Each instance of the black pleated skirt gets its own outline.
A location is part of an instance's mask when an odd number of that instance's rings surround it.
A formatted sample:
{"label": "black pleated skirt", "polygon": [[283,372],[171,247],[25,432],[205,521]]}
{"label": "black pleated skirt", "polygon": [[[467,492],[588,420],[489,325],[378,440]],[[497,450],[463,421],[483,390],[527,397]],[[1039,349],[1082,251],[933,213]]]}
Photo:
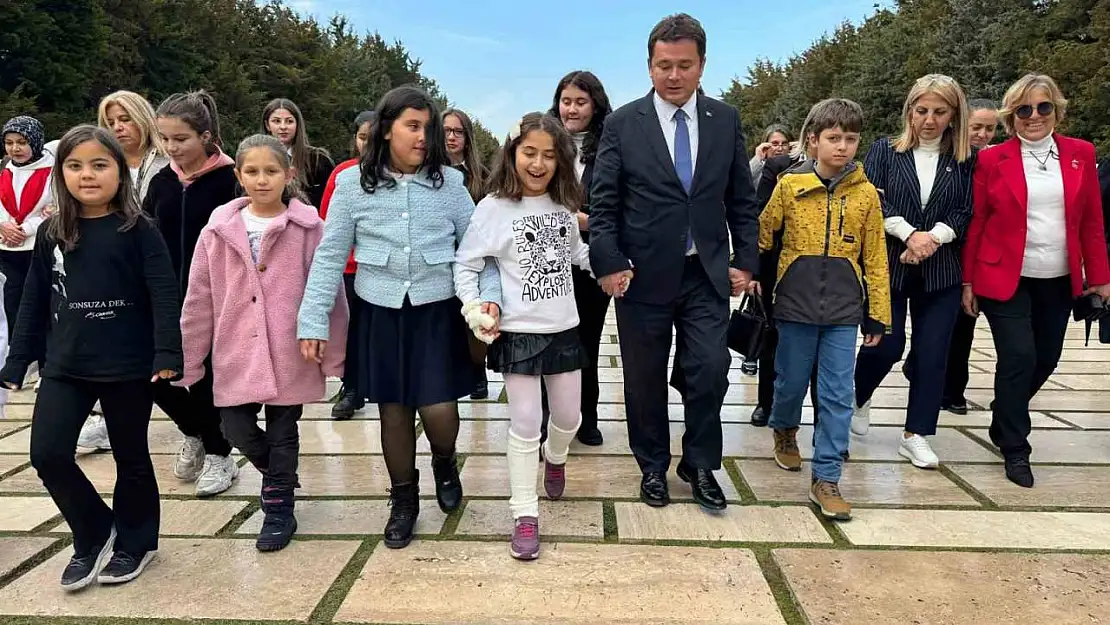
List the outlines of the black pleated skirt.
{"label": "black pleated skirt", "polygon": [[382,307],[362,301],[357,332],[359,346],[358,389],[363,398],[372,403],[394,403],[412,407],[418,407],[453,401],[470,394],[476,383],[467,340],[468,329],[460,312],[461,303],[455,298],[413,307],[407,297],[400,309]]}
{"label": "black pleated skirt", "polygon": [[552,334],[539,334],[504,332],[490,345],[488,353],[488,369],[506,374],[533,375],[551,375],[579,370],[587,366],[589,361],[581,342],[576,327],[568,330]]}

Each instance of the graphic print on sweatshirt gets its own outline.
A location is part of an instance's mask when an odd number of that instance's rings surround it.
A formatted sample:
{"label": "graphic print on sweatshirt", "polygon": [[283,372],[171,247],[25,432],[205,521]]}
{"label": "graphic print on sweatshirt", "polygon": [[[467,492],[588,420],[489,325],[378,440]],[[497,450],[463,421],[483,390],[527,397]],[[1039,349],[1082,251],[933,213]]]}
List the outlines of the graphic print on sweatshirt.
{"label": "graphic print on sweatshirt", "polygon": [[574,219],[570,212],[561,211],[534,215],[528,215],[513,220],[514,243],[522,275],[522,301],[534,302],[552,299],[573,293],[570,247],[570,234],[574,226]]}
{"label": "graphic print on sweatshirt", "polygon": [[123,299],[107,300],[70,301],[67,290],[67,273],[65,265],[64,253],[59,245],[55,245],[53,251],[54,262],[51,282],[55,298],[53,315],[54,321],[58,322],[59,314],[64,308],[73,311],[85,311],[84,318],[92,320],[105,320],[117,318],[119,309],[131,306],[132,302]]}

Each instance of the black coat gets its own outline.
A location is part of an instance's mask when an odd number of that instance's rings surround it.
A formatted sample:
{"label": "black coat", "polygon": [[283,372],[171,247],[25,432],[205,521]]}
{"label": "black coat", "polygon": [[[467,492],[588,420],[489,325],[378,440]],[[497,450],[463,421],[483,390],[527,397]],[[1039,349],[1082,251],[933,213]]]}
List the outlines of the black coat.
{"label": "black coat", "polygon": [[629,269],[631,264],[636,274],[649,279],[634,279],[625,296],[631,300],[653,304],[669,304],[678,297],[684,269],[687,232],[692,233],[700,261],[720,297],[729,298],[730,236],[734,252],[730,266],[755,273],[758,267],[758,210],[738,114],[735,108],[709,97],[697,96],[699,143],[696,168],[689,195],[684,189],[678,177],[661,128],[651,93],[620,108],[606,119],[593,169],[590,191],[590,256],[594,274],[601,277]]}
{"label": "black coat", "polygon": [[153,177],[144,201],[144,210],[156,220],[160,231],[166,243],[182,294],[186,292],[193,253],[201,231],[207,224],[212,213],[218,207],[239,197],[237,180],[234,174],[234,166],[229,164],[206,173],[186,187],[182,185],[177,175],[170,166],[166,166]]}
{"label": "black coat", "polygon": [[303,191],[310,205],[314,207],[319,211],[328,179],[335,168],[335,164],[325,150],[313,149],[309,155],[310,166],[305,173],[305,187]]}

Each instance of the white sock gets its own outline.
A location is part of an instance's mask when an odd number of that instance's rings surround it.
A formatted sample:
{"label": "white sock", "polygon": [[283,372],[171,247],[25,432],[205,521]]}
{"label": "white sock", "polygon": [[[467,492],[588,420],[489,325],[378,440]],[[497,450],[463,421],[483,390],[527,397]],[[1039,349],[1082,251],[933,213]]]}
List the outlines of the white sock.
{"label": "white sock", "polygon": [[507,447],[507,456],[510,486],[510,494],[509,505],[511,514],[514,519],[524,516],[539,517],[538,505],[539,501],[537,486],[539,471],[538,453],[539,449],[539,438],[528,440],[519,437],[510,429]]}
{"label": "white sock", "polygon": [[580,416],[578,422],[571,430],[563,430],[556,426],[554,422],[549,422],[548,429],[548,437],[544,445],[544,458],[549,462],[556,465],[561,465],[566,463],[569,450],[569,446],[575,435],[581,423]]}

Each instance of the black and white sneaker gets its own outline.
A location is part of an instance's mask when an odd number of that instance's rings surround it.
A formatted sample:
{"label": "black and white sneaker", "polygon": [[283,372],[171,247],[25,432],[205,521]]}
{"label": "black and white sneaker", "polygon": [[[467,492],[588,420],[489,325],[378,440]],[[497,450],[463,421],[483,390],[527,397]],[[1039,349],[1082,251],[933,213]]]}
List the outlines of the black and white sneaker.
{"label": "black and white sneaker", "polygon": [[100,573],[96,580],[101,584],[119,584],[128,582],[138,577],[154,557],[155,552],[151,551],[135,554],[117,551],[112,556],[109,562]]}
{"label": "black and white sneaker", "polygon": [[61,585],[64,590],[72,592],[85,588],[97,579],[97,575],[104,563],[112,554],[116,537],[116,531],[113,525],[108,540],[102,545],[94,546],[92,550],[84,556],[73,556],[63,572],[61,580]]}

